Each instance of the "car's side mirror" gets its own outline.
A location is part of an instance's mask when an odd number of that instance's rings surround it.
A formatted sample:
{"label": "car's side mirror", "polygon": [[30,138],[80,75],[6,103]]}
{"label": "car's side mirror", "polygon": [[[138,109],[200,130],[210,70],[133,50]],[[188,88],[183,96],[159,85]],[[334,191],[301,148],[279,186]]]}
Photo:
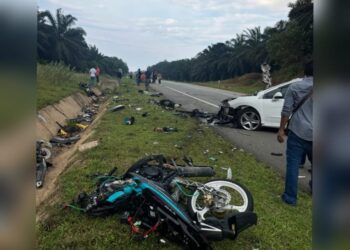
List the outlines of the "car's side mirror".
{"label": "car's side mirror", "polygon": [[272,100],[284,99],[283,98],[283,96],[281,92],[276,92],[273,96]]}

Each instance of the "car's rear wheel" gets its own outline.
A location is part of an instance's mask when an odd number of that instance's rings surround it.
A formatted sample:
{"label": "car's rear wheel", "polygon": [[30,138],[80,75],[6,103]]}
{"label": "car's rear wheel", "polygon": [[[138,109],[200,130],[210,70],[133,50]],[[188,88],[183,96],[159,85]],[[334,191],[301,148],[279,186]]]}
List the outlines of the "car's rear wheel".
{"label": "car's rear wheel", "polygon": [[261,125],[261,119],[259,114],[255,109],[251,108],[244,108],[239,112],[238,117],[239,124],[243,129],[247,130],[252,131],[260,129]]}

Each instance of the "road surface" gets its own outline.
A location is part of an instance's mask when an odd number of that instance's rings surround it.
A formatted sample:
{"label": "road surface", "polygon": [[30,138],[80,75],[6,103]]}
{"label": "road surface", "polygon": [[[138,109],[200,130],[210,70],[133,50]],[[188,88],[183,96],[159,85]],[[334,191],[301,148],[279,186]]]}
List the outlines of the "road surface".
{"label": "road surface", "polygon": [[[275,169],[281,176],[285,176],[285,143],[283,144],[278,143],[276,137],[277,129],[263,129],[260,131],[246,131],[246,130],[220,126],[213,126],[217,133],[233,144],[253,154],[256,158],[258,160]],[[220,102],[224,99],[231,97],[236,97],[243,94],[212,88],[184,83],[168,81],[163,80],[161,85],[153,84],[150,86],[155,90],[163,93],[165,97],[177,103],[181,103],[183,109],[190,111],[196,108],[202,111],[213,112],[217,112],[219,108]],[[308,183],[310,179],[310,173],[306,170],[310,169],[310,163],[307,162],[306,167],[299,170],[299,185],[302,190],[309,192]],[[284,154],[281,156],[274,156],[270,153]]]}

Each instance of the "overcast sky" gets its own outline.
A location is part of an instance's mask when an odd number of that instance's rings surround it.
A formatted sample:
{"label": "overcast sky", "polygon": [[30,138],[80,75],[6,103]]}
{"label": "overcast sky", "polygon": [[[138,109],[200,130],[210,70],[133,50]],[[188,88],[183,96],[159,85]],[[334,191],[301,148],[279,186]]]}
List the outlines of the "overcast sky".
{"label": "overcast sky", "polygon": [[95,44],[104,55],[111,56],[116,56],[124,60],[131,70],[143,69],[165,59],[169,61],[178,59],[191,58],[211,44],[228,40],[234,37],[236,33],[240,33],[245,29],[257,26],[265,27],[274,25],[278,20],[287,19],[288,9],[287,5],[291,0],[141,0],[38,0],[39,10],[47,10],[54,11],[58,8],[62,8],[65,14],[71,14],[78,19],[77,25],[85,29],[87,33],[86,39],[89,44]]}

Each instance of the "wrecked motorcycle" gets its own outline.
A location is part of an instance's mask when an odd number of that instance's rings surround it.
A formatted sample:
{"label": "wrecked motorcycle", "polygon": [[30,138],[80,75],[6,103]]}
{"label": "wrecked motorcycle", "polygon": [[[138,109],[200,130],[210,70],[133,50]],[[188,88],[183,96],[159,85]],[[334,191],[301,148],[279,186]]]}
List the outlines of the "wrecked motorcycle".
{"label": "wrecked motorcycle", "polygon": [[[235,213],[220,219],[213,217],[209,217],[202,221],[198,221],[192,220],[173,198],[159,185],[152,181],[132,172],[128,172],[122,180],[112,176],[113,171],[109,176],[107,175],[100,180],[100,184],[94,195],[80,194],[75,202],[86,212],[95,215],[98,209],[109,207],[109,212],[124,211],[122,221],[129,224],[133,233],[138,235],[138,239],[145,239],[154,231],[160,232],[163,236],[182,244],[187,248],[204,249],[211,249],[209,242],[211,240],[221,240],[225,238],[235,239],[240,232],[257,223],[257,217],[255,213],[251,212]],[[97,215],[101,214],[101,209]]]}
{"label": "wrecked motorcycle", "polygon": [[224,179],[211,180],[203,184],[182,177],[207,177],[214,176],[215,172],[212,167],[204,166],[193,166],[192,159],[184,158],[185,166],[178,165],[173,159],[169,161],[162,155],[151,155],[136,162],[127,172],[127,174],[133,172],[138,174],[157,183],[171,194],[172,198],[176,201],[184,200],[190,215],[199,221],[205,220],[205,217],[210,216],[221,218],[228,214],[235,212],[240,212],[253,211],[254,207],[252,195],[244,186],[232,180]]}

